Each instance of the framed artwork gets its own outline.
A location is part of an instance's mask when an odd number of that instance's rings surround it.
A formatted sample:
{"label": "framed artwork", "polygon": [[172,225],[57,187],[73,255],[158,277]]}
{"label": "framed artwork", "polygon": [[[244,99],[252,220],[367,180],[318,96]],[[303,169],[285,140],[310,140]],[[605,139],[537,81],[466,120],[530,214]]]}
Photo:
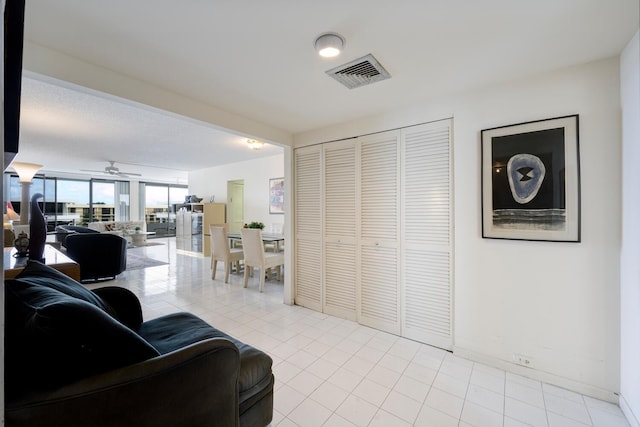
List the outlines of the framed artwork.
{"label": "framed artwork", "polygon": [[482,159],[482,238],[576,242],[580,242],[580,184],[578,115],[568,116],[481,130]]}
{"label": "framed artwork", "polygon": [[284,178],[274,178],[269,180],[269,214],[284,214]]}

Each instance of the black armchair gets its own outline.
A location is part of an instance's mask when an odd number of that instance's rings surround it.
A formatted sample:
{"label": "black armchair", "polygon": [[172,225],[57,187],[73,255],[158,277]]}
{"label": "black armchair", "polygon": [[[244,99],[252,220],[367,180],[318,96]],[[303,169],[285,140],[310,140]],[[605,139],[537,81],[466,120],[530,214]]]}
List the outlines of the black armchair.
{"label": "black armchair", "polygon": [[97,233],[74,233],[67,236],[65,240],[66,252],[68,256],[80,265],[81,281],[107,279],[113,278],[126,269],[127,249],[127,242],[124,238],[113,234]]}
{"label": "black armchair", "polygon": [[92,291],[45,265],[32,261],[16,279],[5,281],[5,422],[7,426],[205,426],[209,425],[255,427],[268,425],[272,418],[274,379],[271,370],[272,361],[268,355],[225,334],[190,313],[177,313],[143,322],[139,300],[128,289],[107,287]]}

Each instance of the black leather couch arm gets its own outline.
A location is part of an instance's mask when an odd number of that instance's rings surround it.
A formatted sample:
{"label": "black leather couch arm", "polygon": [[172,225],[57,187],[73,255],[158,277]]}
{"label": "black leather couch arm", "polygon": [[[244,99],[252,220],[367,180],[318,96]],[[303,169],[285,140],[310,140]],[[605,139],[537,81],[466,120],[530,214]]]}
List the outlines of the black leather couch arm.
{"label": "black leather couch arm", "polygon": [[137,296],[128,289],[114,286],[109,286],[95,289],[92,291],[115,311],[118,320],[126,326],[134,331],[138,331],[143,321],[141,305]]}
{"label": "black leather couch arm", "polygon": [[214,338],[203,341],[146,361],[85,379],[53,392],[27,396],[19,402],[5,402],[5,422],[7,426],[117,426],[176,426],[199,425],[238,426],[239,414],[238,379],[240,359],[237,347],[226,339]]}

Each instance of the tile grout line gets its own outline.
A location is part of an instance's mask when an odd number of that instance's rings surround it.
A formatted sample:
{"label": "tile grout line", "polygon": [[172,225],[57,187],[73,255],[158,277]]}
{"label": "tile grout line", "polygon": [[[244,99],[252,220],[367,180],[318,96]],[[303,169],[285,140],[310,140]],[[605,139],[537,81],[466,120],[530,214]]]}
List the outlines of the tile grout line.
{"label": "tile grout line", "polygon": [[463,421],[462,420],[462,415],[464,411],[465,406],[467,402],[467,397],[469,392],[469,388],[471,384],[471,376],[476,365],[474,361],[472,365],[471,373],[467,382],[467,386],[463,400],[463,404],[461,410],[458,422],[458,426],[460,426]]}
{"label": "tile grout line", "polygon": [[[231,315],[234,311],[241,310],[243,306],[249,305],[254,308],[246,313],[259,310],[263,313],[268,313],[277,310],[277,292],[260,296],[269,298],[262,302],[246,292],[239,293],[235,288],[239,285],[232,281],[226,289],[221,289],[223,285],[216,282],[211,282],[206,275],[196,271],[193,267],[189,269],[189,262],[179,262],[177,267],[175,260],[170,260],[172,265],[169,272],[169,277],[160,277],[158,272],[166,270],[160,267],[148,268],[146,278],[139,274],[132,274],[120,281],[112,282],[110,284],[121,285],[131,289],[144,303],[145,318],[150,315],[154,317],[160,316],[168,309],[175,307],[187,311],[195,310],[200,313],[206,313],[206,317],[222,320],[227,328],[234,323],[238,326],[238,330],[243,330],[242,335],[250,335],[260,342],[264,336],[265,346],[272,347],[274,342],[286,343],[292,345],[289,340],[303,336],[299,329],[290,328],[292,321],[283,322],[269,319],[269,327],[256,329],[255,321],[260,317],[248,319],[244,316]],[[546,394],[544,388],[544,383],[540,382],[542,389],[543,404],[541,409],[545,411],[546,422],[550,423],[551,418],[556,420],[556,416],[566,417],[563,413],[558,412],[560,402],[553,400],[547,401],[546,397],[564,399],[570,402],[581,403],[587,412],[589,423],[593,426],[595,420],[599,420],[598,415],[603,411],[614,416],[619,417],[618,413],[610,412],[608,407],[603,409],[599,406],[587,406],[587,397],[579,392],[580,400],[571,398],[565,399],[564,395]],[[415,424],[432,391],[436,389],[434,382],[438,375],[444,374],[442,370],[447,357],[439,358],[439,363],[433,379],[430,384],[422,383],[423,374],[409,377],[426,385],[419,393],[426,393],[420,401],[416,400],[421,406],[414,420]],[[325,330],[320,326],[327,318],[326,316],[319,320],[298,311],[292,311],[288,308],[281,310],[282,316],[288,319],[305,319],[310,324],[317,325],[319,330],[326,332],[337,331],[340,326],[346,326],[342,323],[337,323]],[[506,420],[507,398],[526,404],[533,407],[537,407],[532,401],[536,403],[537,399],[526,400],[527,394],[516,393],[516,397],[507,397],[507,377],[506,372],[502,383],[504,394],[502,407],[503,411],[503,426]],[[417,350],[399,374],[399,377],[392,382],[390,390],[381,405],[376,405],[376,413],[382,410],[382,406],[387,400],[399,382],[406,374],[409,366],[417,360],[421,350]],[[321,407],[329,409],[309,396],[325,384],[329,383],[328,379],[321,378],[322,380],[316,388],[297,405],[287,415],[277,412],[282,417],[279,423],[284,425],[286,420],[292,424],[297,424],[287,417],[309,398]],[[468,379],[463,400],[462,411],[458,420],[458,426],[464,425],[462,415],[470,396],[474,396],[471,389],[472,379]],[[380,365],[382,358],[378,360],[359,381],[351,391],[345,391],[348,397],[365,379],[369,379],[377,384],[383,385],[369,378],[372,369]],[[365,341],[360,348],[367,347],[378,335],[367,335]],[[397,341],[382,352],[384,358],[391,354]],[[339,334],[343,341],[359,330],[350,328],[347,336]],[[356,353],[352,354],[337,367],[341,368],[355,357]],[[577,419],[572,416],[567,418],[577,422],[587,422],[587,417]],[[472,378],[474,372],[484,371],[475,369],[483,364],[473,364],[471,372]],[[409,393],[413,391],[412,384],[408,383],[404,389]],[[286,329],[286,333],[277,333],[273,330],[278,327]],[[499,383],[481,381],[477,384],[491,385],[498,385]],[[325,423],[334,415],[338,415],[336,410],[330,411],[330,415]],[[186,283],[192,283],[192,288],[179,288]],[[304,371],[312,375],[307,366],[299,372],[296,376]],[[306,351],[306,345],[299,348],[296,344],[297,351]],[[289,355],[287,359],[278,358],[280,364],[293,356]],[[531,388],[528,383],[517,383],[521,386]],[[306,337],[313,340],[309,343],[318,342],[317,338]],[[339,344],[332,344],[328,349],[334,349]],[[324,360],[324,353],[315,360]],[[377,342],[377,349],[381,348],[382,342]],[[338,404],[337,408],[344,404],[344,400]],[[180,297],[176,293],[176,289],[180,290]],[[429,365],[429,369],[433,369],[434,365]],[[416,370],[416,371],[421,374],[425,371]],[[181,280],[175,279],[177,274]],[[381,382],[386,377],[380,377]],[[164,303],[168,307],[161,307]],[[495,390],[495,386],[488,389]],[[223,313],[217,312],[219,308]],[[197,282],[202,282],[199,287]],[[399,395],[406,396],[403,392]],[[385,338],[381,334],[379,338]],[[286,382],[280,385],[288,385]],[[469,404],[475,403],[469,400]],[[486,408],[490,406],[480,405]],[[399,352],[405,349],[398,349]],[[519,421],[525,424],[530,423]],[[204,259],[205,264],[208,259]],[[460,392],[461,387],[457,387]],[[549,405],[553,410],[549,410]],[[373,419],[368,422],[373,423]],[[591,411],[592,407],[595,412]],[[207,269],[203,267],[203,271]]]}

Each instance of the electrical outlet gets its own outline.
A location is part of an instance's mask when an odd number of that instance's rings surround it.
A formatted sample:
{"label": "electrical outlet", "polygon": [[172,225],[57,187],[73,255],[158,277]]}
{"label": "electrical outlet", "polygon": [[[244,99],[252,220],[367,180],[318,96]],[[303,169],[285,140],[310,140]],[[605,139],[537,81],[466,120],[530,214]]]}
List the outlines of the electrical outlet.
{"label": "electrical outlet", "polygon": [[533,367],[532,359],[530,357],[520,354],[513,354],[513,359],[515,363],[526,367]]}

